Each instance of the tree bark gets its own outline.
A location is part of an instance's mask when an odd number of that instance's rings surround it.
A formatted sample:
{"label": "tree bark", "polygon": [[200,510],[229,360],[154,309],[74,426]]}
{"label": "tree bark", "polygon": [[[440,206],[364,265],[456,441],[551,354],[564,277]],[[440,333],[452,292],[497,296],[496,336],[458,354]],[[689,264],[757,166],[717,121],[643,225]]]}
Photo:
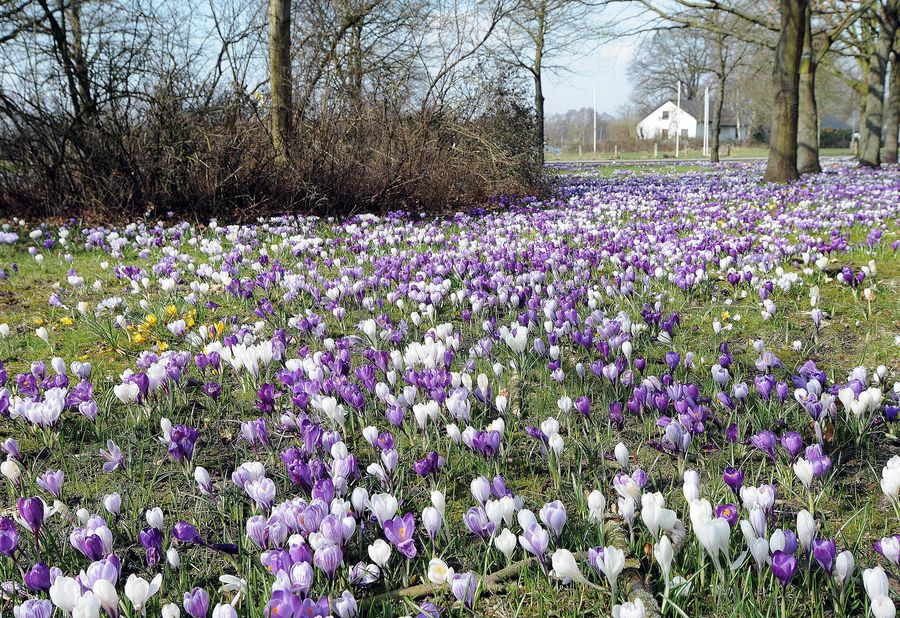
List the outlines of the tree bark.
{"label": "tree bark", "polygon": [[878,14],[879,32],[870,61],[865,116],[860,128],[860,152],[859,161],[861,165],[869,167],[878,167],[881,161],[880,156],[882,141],[882,127],[884,119],[884,94],[886,70],[897,27],[897,18],[900,7],[900,0],[887,0]]}
{"label": "tree bark", "polygon": [[769,182],[787,182],[800,178],[797,166],[797,138],[799,95],[799,72],[805,29],[805,14],[808,0],[780,0],[780,14],[781,27],[775,57],[773,76],[774,100],[772,126],[767,167],[763,180]]}
{"label": "tree bark", "polygon": [[811,9],[808,5],[806,9],[803,55],[801,60],[799,81],[798,136],[798,170],[800,174],[817,173],[822,172],[819,157],[819,122],[816,95],[816,78],[817,62],[816,55],[813,45],[810,20],[811,16]]}
{"label": "tree bark", "polygon": [[291,44],[290,39],[291,0],[269,0],[268,9],[269,28],[268,45],[271,98],[270,123],[271,137],[276,164],[284,165],[288,159],[291,128],[292,89],[291,78],[290,53]]}
{"label": "tree bark", "polygon": [[900,134],[900,34],[895,34],[895,48],[892,59],[889,78],[890,82],[890,88],[887,109],[885,115],[884,142],[884,148],[883,163],[898,164],[898,134]]}
{"label": "tree bark", "polygon": [[726,81],[725,76],[724,67],[720,67],[724,69],[718,75],[718,91],[713,112],[711,133],[710,140],[710,161],[716,163],[720,162],[720,142],[721,120],[725,94],[725,85]]}
{"label": "tree bark", "polygon": [[544,43],[545,14],[546,3],[541,3],[537,16],[534,63],[532,70],[534,82],[535,128],[535,147],[539,165],[543,166],[545,161],[544,150],[544,97],[542,87],[542,63]]}

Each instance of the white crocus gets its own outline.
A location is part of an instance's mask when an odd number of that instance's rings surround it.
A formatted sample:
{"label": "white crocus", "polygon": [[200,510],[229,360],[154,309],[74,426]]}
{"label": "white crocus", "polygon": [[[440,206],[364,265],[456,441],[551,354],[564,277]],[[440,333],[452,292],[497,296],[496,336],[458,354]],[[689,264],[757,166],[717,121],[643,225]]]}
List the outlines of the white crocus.
{"label": "white crocus", "polygon": [[653,552],[663,574],[666,590],[670,585],[670,580],[671,570],[674,553],[672,544],[668,537],[663,535],[656,544]]}
{"label": "white crocus", "polygon": [[574,581],[586,585],[590,585],[580,570],[574,555],[568,550],[563,548],[559,548],[551,555],[551,575],[559,579],[566,581]]}
{"label": "white crocus", "polygon": [[622,468],[627,468],[628,466],[630,454],[627,447],[624,443],[620,442],[616,445],[614,451],[614,455],[617,461]]}
{"label": "white crocus", "polygon": [[604,518],[604,514],[606,506],[606,500],[603,494],[598,490],[593,490],[588,496],[587,500],[588,510],[588,518],[591,523],[602,525]]}
{"label": "white crocus", "polygon": [[65,576],[60,576],[55,579],[49,590],[50,598],[54,605],[62,611],[71,614],[74,610],[81,596],[81,585],[73,578]]}
{"label": "white crocus", "polygon": [[383,569],[390,559],[391,553],[391,546],[382,539],[378,539],[368,546],[368,554],[373,563],[377,564],[379,567]]}
{"label": "white crocus", "polygon": [[127,578],[124,590],[126,596],[131,602],[136,612],[143,613],[147,601],[159,591],[162,581],[162,574],[157,574],[149,583],[143,578],[133,574]]}
{"label": "white crocus", "polygon": [[494,538],[494,543],[498,550],[502,552],[507,559],[510,559],[516,548],[517,544],[516,535],[508,528],[504,528],[500,534]]}

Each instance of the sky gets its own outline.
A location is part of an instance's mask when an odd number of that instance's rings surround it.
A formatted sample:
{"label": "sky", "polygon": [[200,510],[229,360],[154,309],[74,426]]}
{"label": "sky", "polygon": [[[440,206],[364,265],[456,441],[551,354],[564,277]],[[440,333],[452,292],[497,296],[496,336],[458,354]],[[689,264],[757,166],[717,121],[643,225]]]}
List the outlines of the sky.
{"label": "sky", "polygon": [[567,67],[569,71],[545,77],[545,109],[548,114],[561,113],[571,109],[592,106],[593,90],[595,84],[597,89],[597,111],[613,114],[630,99],[631,88],[627,75],[627,67],[637,44],[634,38],[626,39],[622,38],[613,40],[588,53],[557,59],[558,63]]}
{"label": "sky", "polygon": [[614,33],[611,38],[589,52],[574,52],[567,57],[549,58],[551,65],[567,67],[566,71],[556,74],[549,74],[544,77],[545,109],[547,114],[562,113],[575,108],[592,107],[594,85],[597,91],[597,111],[613,114],[630,101],[632,88],[627,75],[627,69],[632,56],[643,39],[639,36],[622,36],[626,32],[636,32],[646,25],[648,19],[646,11],[628,3],[613,9],[608,7],[594,17],[588,28],[604,30]]}

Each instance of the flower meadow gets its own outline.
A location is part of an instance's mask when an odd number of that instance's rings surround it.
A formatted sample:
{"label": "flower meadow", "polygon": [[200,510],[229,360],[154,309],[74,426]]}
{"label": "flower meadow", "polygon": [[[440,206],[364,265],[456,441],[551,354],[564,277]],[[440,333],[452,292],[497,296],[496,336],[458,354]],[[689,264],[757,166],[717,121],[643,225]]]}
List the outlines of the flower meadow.
{"label": "flower meadow", "polygon": [[730,164],[697,171],[564,175],[553,199],[506,198],[484,209],[440,217],[393,213],[336,220],[289,215],[240,225],[149,220],[113,228],[6,221],[0,232],[0,401],[5,499],[0,512],[0,611],[17,618],[116,617],[499,616],[895,616],[900,568],[900,441],[894,436],[900,401],[900,174],[895,167],[871,172],[835,162],[822,174],[788,186],[762,185],[757,164]]}

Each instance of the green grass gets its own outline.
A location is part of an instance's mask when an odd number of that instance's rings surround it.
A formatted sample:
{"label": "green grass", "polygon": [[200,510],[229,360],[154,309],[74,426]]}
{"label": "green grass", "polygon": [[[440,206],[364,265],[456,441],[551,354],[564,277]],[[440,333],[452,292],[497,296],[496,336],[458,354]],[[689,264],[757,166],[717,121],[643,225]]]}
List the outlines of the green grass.
{"label": "green grass", "polygon": [[[205,585],[212,593],[219,573],[238,573],[251,583],[246,615],[259,617],[271,582],[243,538],[242,523],[252,512],[247,500],[226,479],[239,462],[259,458],[278,479],[279,499],[294,492],[283,476],[277,453],[289,440],[277,437],[272,452],[252,451],[238,442],[239,421],[258,417],[254,407],[256,383],[238,379],[216,405],[191,390],[165,395],[151,406],[121,406],[110,393],[120,371],[133,365],[136,354],[160,341],[174,348],[180,344],[162,325],[169,304],[182,316],[189,307],[177,296],[151,289],[136,295],[122,294],[131,306],[125,317],[138,324],[148,312],[160,319],[143,344],[109,334],[103,321],[88,320],[74,308],[51,308],[46,301],[71,266],[60,251],[48,251],[41,266],[21,248],[0,247],[0,265],[19,264],[19,273],[0,283],[0,321],[11,325],[12,336],[0,340],[0,355],[11,375],[53,355],[92,361],[102,411],[93,425],[68,415],[53,445],[41,433],[16,431],[29,462],[25,492],[40,493],[29,478],[55,466],[66,469],[65,499],[72,512],[79,506],[99,511],[98,497],[113,490],[123,492],[125,514],[115,526],[118,547],[125,545],[126,571],[144,572],[138,534],[146,507],[163,506],[169,526],[180,517],[194,521],[211,541],[241,543],[246,553],[235,563],[203,548],[182,548],[182,569],[166,572],[164,588],[157,600],[175,600],[192,585]],[[654,416],[629,417],[623,432],[612,431],[604,416],[610,402],[624,399],[626,390],[568,370],[563,384],[551,381],[542,360],[530,359],[519,371],[501,456],[491,462],[478,459],[462,449],[445,447],[447,466],[439,484],[447,496],[450,535],[436,553],[452,559],[454,568],[493,571],[506,564],[495,550],[485,559],[485,545],[462,532],[461,516],[470,503],[469,482],[475,475],[503,473],[512,489],[532,508],[559,496],[570,512],[562,546],[582,549],[602,543],[601,531],[583,520],[584,492],[599,486],[614,503],[609,481],[618,466],[604,457],[620,439],[628,444],[652,480],[652,490],[661,491],[682,519],[689,521],[680,490],[679,462],[646,447],[646,441],[659,435]],[[752,382],[753,340],[759,339],[785,363],[784,379],[804,360],[813,359],[839,382],[857,365],[887,365],[892,376],[900,372],[900,359],[893,339],[900,330],[900,256],[883,248],[874,254],[859,246],[833,264],[860,266],[875,258],[878,268],[876,299],[870,304],[823,273],[808,276],[821,290],[820,305],[830,317],[818,337],[811,324],[807,286],[773,294],[779,310],[772,320],[761,319],[759,298],[716,278],[685,294],[666,282],[654,288],[668,312],[677,310],[684,319],[673,347],[682,353],[695,352],[698,373],[679,368],[678,378],[698,382],[711,393],[708,368],[720,342],[727,339],[735,356],[734,379]],[[876,486],[881,464],[899,450],[896,438],[879,433],[873,448],[858,449],[847,432],[839,432],[829,446],[835,463],[815,508],[824,534],[837,537],[839,549],[852,549],[860,561],[880,535],[896,532],[896,521]],[[776,616],[781,610],[768,575],[744,569],[711,586],[715,573],[689,538],[689,549],[679,558],[678,573],[693,580],[694,594],[675,601],[688,616]],[[536,567],[510,579],[504,592],[483,598],[476,609],[478,616],[610,616],[609,595],[604,591],[553,583]],[[692,444],[687,465],[701,472],[705,494],[716,504],[734,500],[720,479],[723,467],[737,464],[748,471],[747,485],[779,480],[779,526],[786,526],[807,501],[784,460],[769,466],[758,452],[743,445],[703,454],[699,438]],[[156,440],[162,416],[201,428],[203,437],[195,463],[207,467],[219,484],[220,501],[215,504],[199,495],[191,478],[169,460]],[[593,403],[593,419],[573,418],[564,425],[566,444],[559,476],[521,429],[556,413],[558,398],[565,394],[589,394]],[[406,454],[397,483],[404,486],[405,508],[418,512],[428,502],[429,483],[411,474],[407,461],[437,446],[437,434],[397,434],[399,452]],[[767,405],[754,396],[749,404],[721,417],[740,424],[743,437],[784,420],[791,428],[803,425],[806,415],[795,405]],[[100,268],[107,254],[73,249],[74,264],[88,287],[78,299],[93,304],[122,289],[110,270]],[[787,608],[796,616],[832,616],[827,593],[816,594],[808,581],[788,590]],[[196,322],[208,324],[235,315],[251,323],[253,306],[217,291],[210,296],[222,302],[218,309],[198,308]],[[99,449],[113,435],[127,456],[128,468],[112,475],[99,474]],[[659,598],[658,570],[644,546],[650,537],[639,529],[631,548]],[[70,524],[54,520],[52,525],[63,545],[45,549],[49,559],[85,566],[66,541]],[[367,452],[359,436],[363,422],[384,422],[380,407],[370,402],[346,437],[355,452]],[[658,374],[668,347],[643,335],[636,346]],[[349,333],[366,313],[359,311],[339,322],[328,316],[329,334]],[[393,616],[417,612],[412,605],[397,602],[374,608],[368,615]],[[599,174],[645,173],[648,166],[617,165],[600,168]],[[276,322],[301,312],[313,302],[301,301],[290,307],[279,307]],[[703,171],[702,165],[653,166],[653,173]],[[861,611],[864,596],[859,585],[849,597],[849,607]],[[436,320],[460,322],[459,310],[447,307]],[[474,406],[474,425],[490,420],[489,409]],[[568,366],[593,359],[581,349],[565,360]],[[49,347],[34,334],[39,323],[51,330]],[[318,573],[315,590],[336,594],[341,590],[324,582]],[[638,299],[616,306],[636,316],[640,308]],[[410,325],[409,341],[421,341],[426,329]],[[825,590],[819,571],[803,569],[803,574]],[[448,608],[452,597],[445,591],[429,598]],[[718,337],[712,331],[714,319],[732,327]],[[399,565],[391,575],[391,587],[399,585],[405,574]],[[0,576],[17,579],[17,573],[3,561]],[[492,375],[491,366],[479,359],[475,371]],[[396,321],[411,312],[386,307]],[[423,573],[412,572],[405,583],[421,583]],[[500,350],[497,358],[507,365],[515,358]],[[129,253],[124,262],[148,265]],[[141,297],[150,304],[146,311],[135,306]],[[463,347],[479,334],[466,331]],[[18,493],[7,486],[9,505]],[[322,267],[322,272],[333,277],[338,269]],[[796,339],[804,343],[798,352],[791,345]],[[260,380],[275,381],[271,371]],[[735,530],[732,547],[741,544]],[[99,278],[101,290],[89,288]]]}

